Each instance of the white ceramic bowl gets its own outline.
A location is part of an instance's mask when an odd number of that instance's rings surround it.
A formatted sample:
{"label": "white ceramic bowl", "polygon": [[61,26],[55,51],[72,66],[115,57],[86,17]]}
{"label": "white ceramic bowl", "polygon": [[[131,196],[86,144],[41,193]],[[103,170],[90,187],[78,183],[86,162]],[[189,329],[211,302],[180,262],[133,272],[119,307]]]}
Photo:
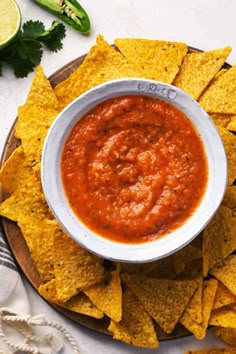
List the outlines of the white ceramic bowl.
{"label": "white ceramic bowl", "polygon": [[[221,203],[225,191],[227,179],[227,162],[223,144],[215,126],[207,114],[196,101],[182,91],[173,86],[154,81],[143,79],[120,79],[105,83],[90,90],[75,100],[62,111],[49,130],[44,146],[42,157],[42,170],[41,174],[43,190],[48,204],[54,215],[65,231],[77,242],[90,251],[105,258],[125,262],[147,262],[159,259],[169,255],[186,245],[197,236],[210,220]],[[209,165],[209,176],[206,191],[201,202],[192,215],[183,225],[169,234],[163,236],[155,241],[132,245],[111,241],[100,236],[91,231],[79,220],[70,207],[62,185],[60,167],[61,155],[64,144],[71,130],[78,120],[94,107],[100,103],[110,98],[131,94],[139,94],[159,98],[169,102],[187,115],[196,127],[203,141]]]}

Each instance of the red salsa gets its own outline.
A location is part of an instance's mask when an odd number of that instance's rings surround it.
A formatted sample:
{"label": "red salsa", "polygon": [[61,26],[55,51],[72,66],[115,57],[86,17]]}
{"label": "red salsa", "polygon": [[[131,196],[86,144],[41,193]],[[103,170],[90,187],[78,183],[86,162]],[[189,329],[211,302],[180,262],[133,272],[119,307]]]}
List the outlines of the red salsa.
{"label": "red salsa", "polygon": [[125,243],[139,243],[154,240],[168,233],[182,225],[194,211],[203,197],[208,178],[208,164],[203,144],[198,133],[188,117],[175,107],[164,101],[150,97],[135,95],[131,95],[107,100],[94,108],[78,121],[71,131],[63,149],[61,164],[61,171],[64,188],[72,209],[81,221],[89,228],[105,238]]}

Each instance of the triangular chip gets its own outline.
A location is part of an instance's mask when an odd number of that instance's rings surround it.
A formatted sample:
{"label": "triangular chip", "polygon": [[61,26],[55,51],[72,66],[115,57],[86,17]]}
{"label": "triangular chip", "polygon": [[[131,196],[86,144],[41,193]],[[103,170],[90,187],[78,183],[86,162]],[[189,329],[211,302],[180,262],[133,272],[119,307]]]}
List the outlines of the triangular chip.
{"label": "triangular chip", "polygon": [[52,213],[50,211],[45,199],[42,189],[40,179],[35,176],[33,170],[31,170],[31,175],[15,190],[13,194],[3,202],[0,206],[0,215],[10,219],[17,222],[27,224],[28,219],[30,223],[31,218],[36,218],[39,220],[49,219],[53,219]]}
{"label": "triangular chip", "polygon": [[110,80],[126,77],[140,77],[142,76],[138,68],[133,68],[121,54],[113,47],[108,44],[100,34],[97,38],[97,44],[92,47],[81,65],[66,81],[61,83],[54,88],[59,101],[61,110],[63,108],[74,99],[84,92],[100,84]]}
{"label": "triangular chip", "polygon": [[103,282],[92,287],[87,290],[84,290],[84,293],[89,297],[93,304],[105,314],[109,317],[116,322],[120,321],[122,317],[122,292],[119,271],[119,267],[114,271],[109,273],[107,277],[103,281]]}
{"label": "triangular chip", "polygon": [[216,278],[223,283],[228,290],[236,296],[236,254],[234,254],[229,256],[210,270],[210,274],[214,276]]}
{"label": "triangular chip", "polygon": [[224,144],[225,149],[228,162],[228,185],[232,185],[233,184],[235,179],[236,179],[236,136],[232,133],[228,131],[224,128],[217,126],[219,127],[217,127],[221,137]]}
{"label": "triangular chip", "polygon": [[121,38],[114,41],[116,45],[132,66],[142,71],[145,78],[159,81],[167,83],[172,83],[187,52],[187,48],[186,44],[178,42],[172,42],[155,40],[128,38]]}
{"label": "triangular chip", "polygon": [[139,299],[142,303],[146,310],[150,315],[160,326],[165,333],[171,333],[194,293],[198,285],[193,281],[188,280],[184,281],[180,280],[174,280],[150,278],[143,276],[124,273],[122,275],[122,279],[125,283]]}
{"label": "triangular chip", "polygon": [[202,316],[203,320],[200,324],[194,321],[189,315],[186,311],[184,313],[180,319],[180,323],[190,331],[198,339],[202,339],[205,337],[212,308],[214,301],[215,295],[217,288],[217,282],[214,278],[204,282],[203,296],[202,305]]}
{"label": "triangular chip", "polygon": [[221,68],[225,62],[227,57],[231,51],[231,47],[226,47],[222,49],[213,50],[201,53],[190,53],[186,55],[181,66],[179,71],[175,79],[173,84],[181,89],[190,95],[197,100],[208,84],[216,74]]}
{"label": "triangular chip", "polygon": [[230,114],[216,113],[209,113],[210,117],[217,126],[222,126],[220,127],[226,128],[227,126],[231,121],[231,117],[235,116]]}
{"label": "triangular chip", "polygon": [[232,309],[229,307],[222,307],[224,308],[217,309],[212,311],[211,316],[209,321],[209,325],[213,325],[215,326],[235,328],[236,330],[236,311]]}
{"label": "triangular chip", "polygon": [[44,71],[41,65],[39,65],[35,70],[34,76],[32,82],[26,101],[24,105],[28,107],[34,107],[40,110],[48,110],[50,111],[56,109],[58,106],[58,101],[53,90],[49,81],[45,75]]}
{"label": "triangular chip", "polygon": [[156,334],[151,317],[148,314],[142,304],[138,299],[131,291],[130,289],[126,289],[123,295],[123,299],[122,310],[123,314],[122,319],[118,324],[112,320],[111,321],[108,330],[113,333],[113,338],[116,339],[121,340],[129,344],[140,347],[151,348],[157,348],[159,345]]}
{"label": "triangular chip", "polygon": [[12,193],[22,184],[23,184],[30,174],[32,172],[31,167],[26,164],[25,159],[24,151],[22,145],[20,145],[20,146],[16,148],[10,156],[5,162],[2,167],[0,171],[0,181],[5,192]]}
{"label": "triangular chip", "polygon": [[[93,317],[99,319],[103,317],[104,316],[102,312],[96,308],[85,294],[81,292],[77,295],[73,297],[68,301],[62,304],[59,305],[62,306],[62,307],[74,312],[79,313]],[[48,282],[39,286],[39,293],[47,300],[53,303],[57,303],[57,298],[56,281],[57,280],[53,279]]]}
{"label": "triangular chip", "polygon": [[203,272],[204,276],[207,276],[209,270],[222,260],[232,253],[236,248],[236,239],[235,235],[236,227],[236,220],[232,218],[232,213],[231,209],[221,206],[213,218],[207,226],[204,231],[203,236]]}
{"label": "triangular chip", "polygon": [[232,116],[231,115],[231,119],[230,121],[227,125],[226,127],[229,131],[236,132],[236,115]]}
{"label": "triangular chip", "polygon": [[194,280],[197,284],[197,289],[192,297],[189,302],[185,310],[189,315],[195,322],[200,323],[202,322],[202,301],[203,285],[202,264],[202,259],[198,259],[188,263],[183,272],[178,275],[176,279],[180,279],[185,280],[189,279]]}
{"label": "triangular chip", "polygon": [[30,251],[32,259],[36,267],[43,282],[51,280],[54,276],[54,267],[53,250],[54,238],[57,233],[60,230],[56,220],[46,220],[48,219],[41,220],[32,217],[31,219],[27,219],[26,222],[22,221],[19,224],[21,231]]}
{"label": "triangular chip", "polygon": [[236,348],[236,328],[223,328],[219,327],[214,330],[214,334],[221,340],[225,343],[231,346],[235,346]]}
{"label": "triangular chip", "polygon": [[213,306],[213,310],[216,309],[229,305],[233,303],[236,303],[236,296],[231,293],[221,282],[218,282],[218,285],[214,302]]}
{"label": "triangular chip", "polygon": [[233,66],[229,69],[222,75],[217,76],[213,81],[206,89],[199,99],[200,104],[207,112],[222,113],[232,114],[236,114],[236,66]]}
{"label": "triangular chip", "polygon": [[42,148],[48,129],[53,121],[56,117],[59,111],[58,108],[58,101],[49,81],[46,77],[41,66],[37,66],[34,78],[25,104],[18,109],[18,118],[16,126],[15,136],[19,139],[21,139],[24,150],[25,156],[32,166],[40,162]]}
{"label": "triangular chip", "polygon": [[65,302],[80,292],[102,281],[104,276],[103,260],[100,258],[90,253],[79,245],[72,239],[63,232],[57,234],[54,240],[54,259],[55,275],[57,291],[57,298],[59,302]]}
{"label": "triangular chip", "polygon": [[224,198],[222,202],[223,205],[231,209],[232,209],[236,208],[236,186],[234,185],[232,186],[228,186],[226,190],[226,192]]}

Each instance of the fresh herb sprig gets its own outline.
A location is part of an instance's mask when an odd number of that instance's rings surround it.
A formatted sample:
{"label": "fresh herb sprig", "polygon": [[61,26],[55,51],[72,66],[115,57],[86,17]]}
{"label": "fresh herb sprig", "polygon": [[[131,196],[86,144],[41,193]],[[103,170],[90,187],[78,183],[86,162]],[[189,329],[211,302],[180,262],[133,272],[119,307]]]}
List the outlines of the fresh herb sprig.
{"label": "fresh herb sprig", "polygon": [[2,64],[5,63],[13,68],[14,73],[17,78],[22,78],[27,76],[40,63],[43,52],[43,46],[47,47],[50,51],[55,52],[59,51],[63,47],[62,41],[66,33],[65,26],[58,21],[54,21],[49,29],[46,30],[43,22],[30,20],[23,24],[22,28],[9,46],[0,51],[0,77],[2,73]]}

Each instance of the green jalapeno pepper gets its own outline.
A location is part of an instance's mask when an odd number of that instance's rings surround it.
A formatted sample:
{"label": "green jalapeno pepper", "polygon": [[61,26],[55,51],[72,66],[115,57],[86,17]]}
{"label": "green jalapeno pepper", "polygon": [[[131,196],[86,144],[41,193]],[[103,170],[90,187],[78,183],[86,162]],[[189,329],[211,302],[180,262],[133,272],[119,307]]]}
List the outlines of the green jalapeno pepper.
{"label": "green jalapeno pepper", "polygon": [[79,3],[75,0],[31,0],[39,5],[58,17],[63,21],[78,31],[82,33],[88,33],[90,30],[90,21],[88,16],[86,12]]}

